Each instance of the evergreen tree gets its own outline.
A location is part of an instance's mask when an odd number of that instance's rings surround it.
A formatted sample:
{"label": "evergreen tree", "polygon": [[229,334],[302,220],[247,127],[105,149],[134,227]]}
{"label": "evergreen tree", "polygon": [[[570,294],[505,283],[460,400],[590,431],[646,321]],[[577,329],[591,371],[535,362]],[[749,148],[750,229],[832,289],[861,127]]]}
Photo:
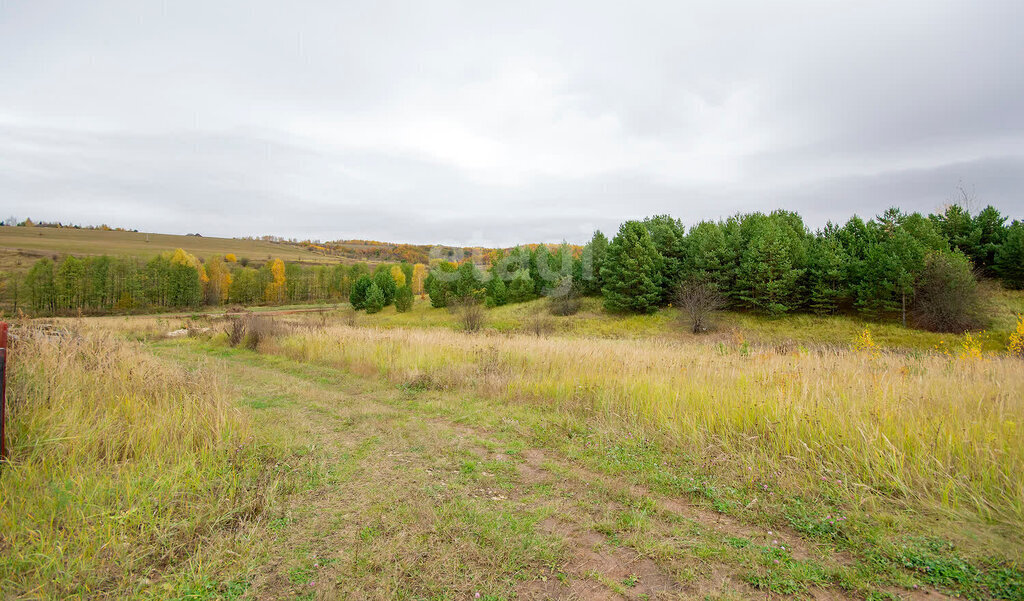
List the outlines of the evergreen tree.
{"label": "evergreen tree", "polygon": [[988,206],[974,217],[974,228],[980,232],[977,245],[968,254],[975,267],[980,269],[985,273],[993,273],[993,268],[995,261],[995,254],[1005,238],[1007,231],[1005,224],[1007,217],[1003,216],[998,210],[991,206]]}
{"label": "evergreen tree", "polygon": [[600,231],[595,231],[591,239],[584,248],[579,262],[573,275],[581,292],[586,295],[597,295],[601,293],[602,283],[600,272],[607,253],[608,241],[605,235]]}
{"label": "evergreen tree", "polygon": [[509,303],[516,303],[528,301],[536,298],[535,286],[528,269],[524,268],[516,272],[508,283],[506,298]]}
{"label": "evergreen tree", "polygon": [[660,256],[651,239],[648,230],[640,221],[627,221],[621,225],[619,231],[609,246],[601,274],[604,284],[602,289],[605,307],[610,311],[623,312],[651,313],[656,309],[662,299]]}
{"label": "evergreen tree", "polygon": [[682,277],[685,281],[711,285],[717,291],[724,294],[729,294],[727,271],[729,264],[729,254],[726,243],[725,233],[720,225],[712,222],[704,221],[691,228],[684,242],[685,251],[681,263]]}
{"label": "evergreen tree", "polygon": [[482,300],[484,296],[485,292],[484,274],[476,266],[472,261],[467,261],[458,267],[458,276],[454,283],[454,294],[456,299],[461,301],[472,298],[478,300]]}
{"label": "evergreen tree", "polygon": [[487,307],[495,307],[504,305],[507,301],[507,288],[505,284],[499,277],[492,277],[487,286],[487,293],[485,302]]}
{"label": "evergreen tree", "polygon": [[529,271],[531,279],[534,284],[534,295],[543,295],[548,287],[551,283],[551,276],[549,268],[550,264],[550,252],[545,244],[539,244],[529,253]]}
{"label": "evergreen tree", "polygon": [[445,261],[441,261],[429,272],[424,282],[425,289],[430,298],[431,306],[437,308],[447,307],[454,300],[454,283],[458,276],[456,266],[452,263]]}
{"label": "evergreen tree", "polygon": [[363,274],[358,277],[353,286],[350,294],[349,301],[353,309],[359,310],[365,308],[365,304],[369,288],[374,284],[373,279],[367,274]]}
{"label": "evergreen tree", "polygon": [[397,285],[395,280],[391,273],[390,267],[382,265],[375,273],[373,280],[384,296],[384,306],[390,305],[393,302],[395,293],[397,289]]}
{"label": "evergreen tree", "polygon": [[643,223],[650,233],[651,239],[660,256],[659,264],[660,278],[662,288],[661,303],[667,304],[676,292],[682,276],[684,259],[686,254],[685,243],[685,228],[679,220],[666,215],[660,215],[645,219]]}
{"label": "evergreen tree", "polygon": [[386,301],[384,293],[376,283],[371,283],[366,293],[366,297],[364,303],[364,307],[367,313],[370,314],[376,313],[382,310],[386,305]]}
{"label": "evergreen tree", "polygon": [[397,312],[408,312],[412,308],[414,300],[412,289],[409,285],[405,285],[398,288],[395,295],[395,301],[394,301]]}
{"label": "evergreen tree", "polygon": [[846,268],[849,258],[840,242],[837,228],[830,223],[811,243],[808,270],[809,290],[809,308],[817,314],[828,314],[836,312],[848,293],[848,287],[846,279]]}
{"label": "evergreen tree", "polygon": [[993,270],[1000,278],[1005,287],[1015,290],[1024,290],[1024,221],[1014,221],[1007,229],[1002,243],[995,253]]}
{"label": "evergreen tree", "polygon": [[747,307],[774,315],[788,312],[799,305],[799,282],[805,269],[797,267],[788,229],[779,220],[756,214],[744,220],[745,235],[749,241],[740,258],[736,284],[737,298]]}
{"label": "evergreen tree", "polygon": [[905,229],[898,228],[890,232],[884,230],[879,232],[875,242],[869,245],[856,288],[856,304],[861,311],[877,316],[898,311],[902,313],[904,321],[907,304],[912,298],[914,281],[924,264],[924,258],[927,248]]}

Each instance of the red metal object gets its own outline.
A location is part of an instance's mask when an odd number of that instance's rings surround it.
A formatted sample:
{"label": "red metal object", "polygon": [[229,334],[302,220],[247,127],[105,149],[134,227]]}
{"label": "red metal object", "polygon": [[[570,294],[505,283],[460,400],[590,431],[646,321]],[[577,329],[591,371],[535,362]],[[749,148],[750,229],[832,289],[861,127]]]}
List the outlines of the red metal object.
{"label": "red metal object", "polygon": [[8,456],[6,444],[6,374],[8,347],[8,324],[4,322],[0,322],[0,461],[6,460]]}

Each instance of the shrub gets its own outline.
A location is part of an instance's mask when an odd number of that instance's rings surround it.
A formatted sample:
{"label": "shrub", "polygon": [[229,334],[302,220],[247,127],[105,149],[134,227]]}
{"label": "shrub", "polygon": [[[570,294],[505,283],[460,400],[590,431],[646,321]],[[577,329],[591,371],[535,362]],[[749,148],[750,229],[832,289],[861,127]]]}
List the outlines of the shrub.
{"label": "shrub", "polygon": [[912,313],[915,323],[925,329],[944,332],[959,332],[976,327],[980,324],[982,316],[982,301],[979,289],[969,261],[961,252],[931,252],[926,256],[924,266],[915,286]]}
{"label": "shrub", "polygon": [[529,317],[524,324],[524,330],[528,333],[538,336],[545,336],[551,334],[555,329],[555,322],[548,314],[541,312],[537,312]]}
{"label": "shrub", "polygon": [[366,298],[363,304],[363,307],[368,314],[376,313],[382,310],[386,304],[386,299],[382,290],[374,283],[369,288],[366,294]]}
{"label": "shrub", "polygon": [[271,318],[263,316],[251,315],[246,318],[245,329],[244,346],[251,350],[258,350],[261,344],[272,337],[277,331],[276,324]]}
{"label": "shrub", "polygon": [[681,317],[685,319],[689,326],[692,333],[697,334],[705,331],[709,328],[710,319],[714,313],[725,306],[726,301],[713,284],[696,281],[687,281],[680,285],[676,297],[677,302],[682,312]]}
{"label": "shrub", "polygon": [[350,327],[355,327],[358,323],[358,312],[354,308],[350,307],[342,311],[342,317],[345,324]]}
{"label": "shrub", "polygon": [[1018,314],[1015,330],[1010,335],[1008,343],[1008,352],[1013,355],[1024,358],[1024,314]]}
{"label": "shrub", "polygon": [[460,300],[455,307],[459,322],[463,330],[467,332],[476,332],[483,328],[486,319],[484,307],[479,300],[472,296],[468,296]]}
{"label": "shrub", "polygon": [[408,312],[413,306],[414,295],[411,287],[407,285],[398,288],[395,294],[395,306],[397,312]]}
{"label": "shrub", "polygon": [[565,277],[559,283],[551,292],[549,299],[549,310],[552,315],[561,316],[568,316],[576,314],[579,310],[581,305],[580,301],[571,277]]}
{"label": "shrub", "polygon": [[241,343],[245,335],[245,324],[242,318],[234,317],[229,320],[229,323],[226,331],[230,346],[235,347]]}

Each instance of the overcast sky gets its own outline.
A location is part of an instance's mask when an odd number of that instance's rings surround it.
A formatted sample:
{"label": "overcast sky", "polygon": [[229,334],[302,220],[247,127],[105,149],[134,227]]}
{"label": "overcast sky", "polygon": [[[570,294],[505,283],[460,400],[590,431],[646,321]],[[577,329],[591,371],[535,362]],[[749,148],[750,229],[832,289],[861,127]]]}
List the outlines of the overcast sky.
{"label": "overcast sky", "polygon": [[0,215],[130,227],[150,231],[230,236],[268,234],[326,239],[358,238],[425,243],[500,245],[538,241],[584,241],[596,227],[612,235],[622,220],[667,212],[689,224],[742,211],[797,209],[812,227],[856,213],[868,218],[892,205],[928,212],[946,203],[961,181],[981,205],[992,204],[1016,218],[1024,216],[1024,5],[1020,0],[625,2],[498,2],[104,1],[0,0]]}

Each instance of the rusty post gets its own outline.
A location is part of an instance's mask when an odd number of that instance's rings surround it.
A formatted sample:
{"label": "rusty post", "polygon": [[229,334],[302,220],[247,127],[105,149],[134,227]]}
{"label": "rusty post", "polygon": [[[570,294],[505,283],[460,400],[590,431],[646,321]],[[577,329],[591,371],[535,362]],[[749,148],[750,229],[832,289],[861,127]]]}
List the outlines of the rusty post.
{"label": "rusty post", "polygon": [[6,374],[8,347],[8,324],[4,322],[0,322],[0,461],[6,461],[8,454],[6,443]]}

